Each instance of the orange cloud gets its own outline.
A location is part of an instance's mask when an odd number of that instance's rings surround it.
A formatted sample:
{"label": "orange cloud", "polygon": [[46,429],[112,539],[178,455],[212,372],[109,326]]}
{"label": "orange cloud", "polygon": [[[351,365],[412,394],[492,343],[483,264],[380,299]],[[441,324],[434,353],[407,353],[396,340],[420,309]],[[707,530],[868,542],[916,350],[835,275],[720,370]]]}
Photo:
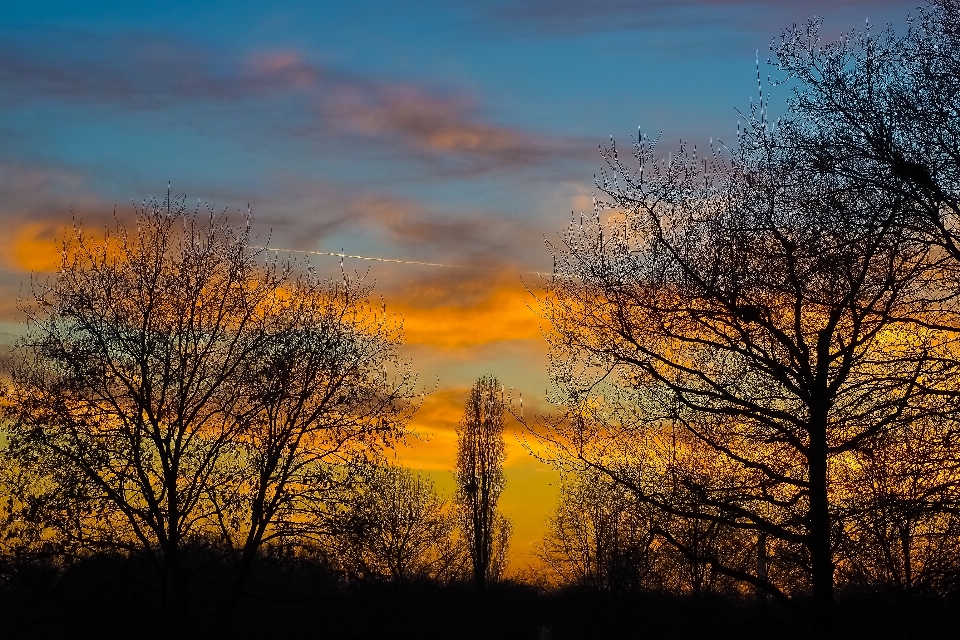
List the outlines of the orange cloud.
{"label": "orange cloud", "polygon": [[[414,468],[428,470],[451,470],[455,464],[457,445],[456,430],[462,417],[470,387],[440,389],[426,396],[423,404],[411,423],[415,435],[396,451],[405,464]],[[504,433],[507,446],[507,458],[504,467],[523,466],[530,458],[521,441],[525,430],[512,416],[508,414]],[[528,439],[528,444],[537,445]]]}
{"label": "orange cloud", "polygon": [[10,267],[19,271],[28,272],[46,272],[53,271],[60,265],[61,259],[58,242],[61,238],[63,233],[62,227],[49,222],[28,222],[20,225],[13,230],[11,240],[0,249],[3,261]]}
{"label": "orange cloud", "polygon": [[403,446],[398,449],[398,453],[405,465],[419,469],[440,471],[452,469],[455,462],[457,442],[456,428],[460,420],[469,389],[445,389],[436,391],[427,396],[412,422],[415,435]]}
{"label": "orange cloud", "polygon": [[494,284],[485,295],[477,299],[475,293],[462,303],[452,300],[439,305],[421,304],[411,304],[410,299],[417,297],[417,292],[410,292],[391,307],[404,317],[405,343],[415,345],[428,345],[444,349],[457,349],[503,341],[524,340],[541,340],[539,318],[527,305],[531,298],[518,280],[511,280]]}

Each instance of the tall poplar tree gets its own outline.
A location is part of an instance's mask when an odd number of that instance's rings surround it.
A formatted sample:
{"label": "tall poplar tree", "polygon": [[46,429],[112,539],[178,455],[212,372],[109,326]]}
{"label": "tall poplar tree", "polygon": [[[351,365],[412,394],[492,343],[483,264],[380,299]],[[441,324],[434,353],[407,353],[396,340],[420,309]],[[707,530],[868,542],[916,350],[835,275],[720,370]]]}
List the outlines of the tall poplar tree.
{"label": "tall poplar tree", "polygon": [[499,380],[492,376],[483,376],[473,385],[458,431],[458,453],[455,473],[458,485],[458,498],[463,510],[463,526],[470,551],[475,584],[482,589],[489,579],[496,579],[502,570],[510,529],[509,521],[497,513],[498,500],[505,486],[503,467],[505,452],[503,433],[505,422],[506,406]]}

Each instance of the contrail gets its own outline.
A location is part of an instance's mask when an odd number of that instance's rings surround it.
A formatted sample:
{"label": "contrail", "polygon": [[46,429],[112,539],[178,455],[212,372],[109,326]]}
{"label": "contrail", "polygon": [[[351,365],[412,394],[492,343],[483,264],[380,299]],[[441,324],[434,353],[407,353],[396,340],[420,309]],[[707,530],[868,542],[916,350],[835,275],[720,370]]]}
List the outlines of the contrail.
{"label": "contrail", "polygon": [[[487,267],[481,267],[429,262],[366,256],[342,253],[274,248],[258,246],[253,246],[250,248],[267,250],[269,251],[305,254],[373,261],[424,266],[439,267],[473,270],[498,271],[505,271],[498,269],[494,269]],[[548,276],[553,274],[534,271],[524,271],[508,270],[509,272],[531,274],[543,276]]]}
{"label": "contrail", "polygon": [[331,252],[312,251],[261,247],[252,247],[271,251],[318,255],[334,257],[357,259],[372,261],[430,266],[441,267],[470,269],[475,268],[467,266],[407,260],[365,256]]}

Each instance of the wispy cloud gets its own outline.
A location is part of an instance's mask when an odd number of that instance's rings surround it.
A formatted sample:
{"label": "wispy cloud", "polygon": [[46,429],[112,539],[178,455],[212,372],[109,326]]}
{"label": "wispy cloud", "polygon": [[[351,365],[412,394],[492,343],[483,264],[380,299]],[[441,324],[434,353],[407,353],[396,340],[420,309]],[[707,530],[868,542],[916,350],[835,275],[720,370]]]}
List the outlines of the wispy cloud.
{"label": "wispy cloud", "polygon": [[572,145],[512,128],[488,124],[475,117],[476,105],[464,96],[431,94],[416,86],[355,83],[341,86],[322,107],[325,114],[345,129],[362,136],[379,139],[386,136],[409,147],[413,151],[427,154],[456,155],[477,159],[485,165],[492,164],[503,167],[535,164],[546,156]]}
{"label": "wispy cloud", "polygon": [[856,19],[855,23],[837,25],[845,29],[862,23],[864,17],[902,20],[908,12],[914,10],[916,3],[899,0],[849,0],[843,3],[832,0],[810,0],[802,4],[791,0],[595,0],[589,3],[578,0],[506,0],[486,6],[487,15],[504,24],[515,24],[545,32],[566,35],[630,29],[647,29],[667,27],[699,27],[720,25],[767,32],[789,26],[789,21],[804,20],[817,15],[827,15],[838,20]]}
{"label": "wispy cloud", "polygon": [[26,294],[29,274],[49,274],[60,265],[59,244],[66,236],[67,230],[74,221],[84,224],[87,228],[98,227],[112,218],[113,208],[87,188],[85,177],[79,172],[60,166],[5,161],[0,158],[0,221],[3,225],[4,241],[0,243],[0,322],[7,322],[21,319],[16,307],[18,297]]}
{"label": "wispy cloud", "polygon": [[323,136],[364,141],[430,162],[452,162],[451,168],[476,172],[529,166],[563,157],[591,155],[595,145],[564,136],[552,136],[490,121],[475,96],[452,90],[358,75],[327,67],[292,50],[260,51],[233,58],[210,50],[152,37],[82,39],[75,34],[62,34],[57,48],[41,48],[22,39],[10,38],[0,46],[0,81],[9,105],[48,100],[74,106],[95,106],[128,111],[159,111],[216,105],[232,108],[228,116],[258,121],[252,129],[300,139]]}
{"label": "wispy cloud", "polygon": [[445,304],[416,304],[414,297],[399,296],[393,308],[404,316],[406,343],[416,345],[428,345],[443,350],[459,349],[506,341],[541,340],[540,319],[530,308],[530,296],[523,288],[518,278],[508,275],[484,280],[484,294],[480,300],[455,301]]}
{"label": "wispy cloud", "polygon": [[[531,247],[542,247],[542,230],[522,216],[482,210],[442,210],[416,200],[373,192],[351,191],[341,186],[304,179],[298,183],[292,180],[268,191],[279,194],[276,199],[240,194],[227,195],[215,206],[231,215],[229,205],[252,200],[257,241],[278,249],[340,251],[383,257],[446,263],[457,267],[418,268],[405,265],[379,265],[374,271],[381,284],[378,288],[409,319],[408,332],[410,342],[444,349],[539,337],[537,325],[522,299],[524,293],[517,270],[545,269],[546,252],[531,251]],[[112,202],[96,193],[83,173],[56,165],[0,163],[0,219],[5,225],[7,242],[0,244],[0,296],[12,298],[30,272],[51,273],[59,264],[58,245],[75,222],[95,231],[113,224],[115,215],[127,221],[135,209],[129,202]],[[334,267],[335,259],[293,254],[295,258],[306,258],[319,266]],[[363,271],[372,263],[348,260],[349,268]]]}
{"label": "wispy cloud", "polygon": [[[148,37],[141,39],[109,37],[105,38],[67,32],[56,34],[55,38],[37,38],[36,42],[10,37],[0,46],[0,80],[4,83],[7,100],[26,101],[45,98],[73,103],[90,103],[124,108],[147,109],[165,108],[186,99],[201,100],[224,100],[242,97],[241,86],[231,77],[218,72],[210,55],[201,49]],[[38,46],[55,39],[57,46]]]}

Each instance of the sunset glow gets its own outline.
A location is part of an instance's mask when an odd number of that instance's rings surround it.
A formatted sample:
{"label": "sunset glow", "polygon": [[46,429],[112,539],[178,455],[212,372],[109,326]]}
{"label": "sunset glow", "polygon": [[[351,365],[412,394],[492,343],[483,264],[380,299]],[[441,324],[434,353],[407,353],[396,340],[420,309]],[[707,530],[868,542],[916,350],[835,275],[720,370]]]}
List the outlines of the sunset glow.
{"label": "sunset glow", "polygon": [[[756,62],[779,29],[821,13],[831,37],[862,22],[902,21],[915,2],[784,3],[693,0],[681,2],[502,1],[490,3],[429,2],[410,7],[391,2],[253,4],[0,2],[0,321],[4,331],[25,319],[15,301],[28,295],[31,278],[46,278],[59,267],[61,243],[77,223],[94,237],[117,220],[128,224],[143,199],[184,193],[188,203],[209,204],[238,224],[250,205],[256,242],[332,278],[341,277],[341,259],[307,252],[342,253],[409,262],[342,260],[343,269],[375,285],[373,295],[403,327],[403,355],[411,361],[424,397],[406,441],[395,448],[396,462],[428,473],[443,492],[453,494],[456,433],[470,386],[481,374],[495,374],[527,418],[549,411],[545,320],[538,314],[542,277],[554,267],[548,247],[581,211],[590,213],[603,160],[597,148],[614,136],[626,150],[637,129],[664,139],[664,152],[681,138],[706,148],[718,138],[734,141],[738,117],[756,93]],[[538,564],[533,552],[559,496],[559,472],[531,455],[529,435],[511,415],[507,423],[506,487],[500,505],[516,525],[510,553],[513,570]]]}

